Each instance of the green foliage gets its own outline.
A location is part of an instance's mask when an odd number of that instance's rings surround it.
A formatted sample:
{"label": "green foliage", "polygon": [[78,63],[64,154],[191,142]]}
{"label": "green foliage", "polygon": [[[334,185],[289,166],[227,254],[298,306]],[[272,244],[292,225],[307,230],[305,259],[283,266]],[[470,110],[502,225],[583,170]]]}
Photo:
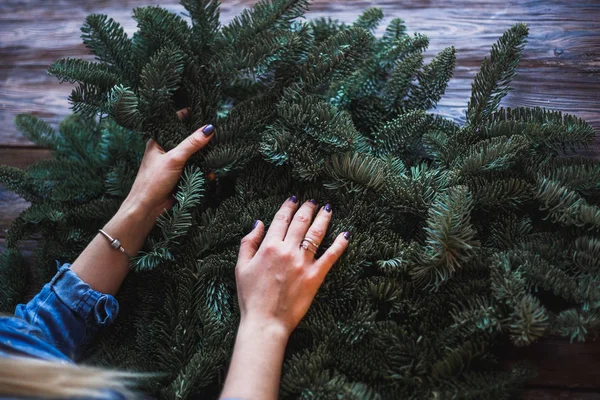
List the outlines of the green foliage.
{"label": "green foliage", "polygon": [[[145,383],[146,393],[161,398],[217,398],[230,357],[239,316],[235,283],[235,263],[240,240],[251,228],[253,220],[271,221],[282,200],[291,195],[333,204],[333,219],[321,248],[327,248],[340,231],[352,231],[350,246],[330,272],[307,315],[289,340],[280,387],[280,398],[341,398],[364,399],[437,399],[458,398],[489,399],[512,398],[532,373],[521,365],[500,372],[494,351],[500,342],[524,347],[551,333],[582,341],[599,327],[600,289],[600,169],[597,161],[567,155],[589,144],[595,133],[583,119],[540,108],[499,108],[522,53],[528,29],[520,23],[507,31],[492,48],[475,79],[464,126],[428,112],[440,100],[455,66],[455,48],[446,48],[424,66],[425,35],[407,33],[402,19],[392,19],[381,38],[373,34],[383,15],[380,9],[370,8],[352,25],[329,19],[301,22],[307,0],[262,0],[225,26],[220,26],[217,0],[182,0],[190,21],[156,6],[134,9],[138,30],[129,39],[118,24],[104,15],[90,15],[82,29],[84,41],[98,61],[58,60],[49,70],[61,80],[78,83],[70,99],[78,116],[68,117],[56,131],[35,117],[19,116],[16,124],[35,142],[53,150],[54,157],[23,170],[1,167],[0,182],[33,203],[11,226],[7,239],[8,250],[0,260],[0,298],[1,311],[9,311],[26,290],[35,290],[55,270],[55,261],[72,261],[116,210],[130,189],[143,152],[143,138],[152,137],[167,151],[205,123],[215,124],[216,134],[209,145],[192,157],[176,192],[177,204],[159,219],[119,293],[121,314],[114,326],[102,332],[86,355],[86,362],[163,374]],[[16,248],[20,240],[34,235],[40,238],[31,270],[34,279],[23,279]],[[179,121],[175,112],[189,106],[189,117]]]}

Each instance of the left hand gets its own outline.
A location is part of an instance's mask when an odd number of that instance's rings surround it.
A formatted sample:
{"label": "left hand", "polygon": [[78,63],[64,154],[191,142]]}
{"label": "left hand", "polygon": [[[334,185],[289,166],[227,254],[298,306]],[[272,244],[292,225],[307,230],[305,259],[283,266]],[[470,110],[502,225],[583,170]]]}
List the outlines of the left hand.
{"label": "left hand", "polygon": [[[166,209],[170,209],[175,202],[172,192],[180,178],[186,162],[194,153],[201,149],[210,141],[214,134],[214,127],[209,124],[200,128],[189,136],[176,147],[166,153],[153,139],[148,140],[138,173],[127,198],[124,202],[136,208],[141,209],[146,216],[154,220]],[[178,111],[178,115],[181,119],[187,114],[188,109]]]}

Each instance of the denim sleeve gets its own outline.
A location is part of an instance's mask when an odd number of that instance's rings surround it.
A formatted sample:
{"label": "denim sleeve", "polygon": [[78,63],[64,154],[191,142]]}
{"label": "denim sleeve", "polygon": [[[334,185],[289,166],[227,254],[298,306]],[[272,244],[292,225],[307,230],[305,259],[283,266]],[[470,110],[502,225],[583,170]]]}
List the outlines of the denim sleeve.
{"label": "denim sleeve", "polygon": [[98,331],[103,327],[111,324],[116,317],[119,309],[118,302],[112,295],[104,294],[94,290],[86,283],[81,280],[77,274],[70,269],[70,264],[63,264],[50,282],[28,303],[18,305],[14,315],[23,319],[33,326],[39,338],[54,346],[72,360],[76,360],[79,354],[79,347],[90,342]]}

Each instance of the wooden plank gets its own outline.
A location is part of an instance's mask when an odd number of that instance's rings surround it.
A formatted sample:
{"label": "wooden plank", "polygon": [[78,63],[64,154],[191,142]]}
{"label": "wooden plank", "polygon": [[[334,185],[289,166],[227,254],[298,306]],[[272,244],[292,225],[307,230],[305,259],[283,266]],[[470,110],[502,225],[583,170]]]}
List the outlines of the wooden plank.
{"label": "wooden plank", "polygon": [[[349,2],[344,0],[315,0],[309,17],[329,16],[347,22],[352,21],[366,8],[373,5],[383,7],[387,23],[395,15],[404,19],[410,32],[419,32],[429,35],[431,42],[427,55],[431,56],[448,46],[455,45],[457,49],[457,68],[446,94],[436,111],[459,121],[463,119],[472,80],[484,56],[488,55],[490,47],[503,32],[516,22],[526,22],[530,27],[529,43],[514,83],[514,90],[504,101],[504,105],[544,106],[576,114],[588,120],[600,132],[600,114],[597,108],[600,103],[600,3],[583,0],[549,3],[543,0],[531,0],[523,2],[499,2],[495,0],[406,1],[401,4],[393,0]],[[47,66],[58,57],[85,57],[88,51],[81,45],[79,29],[86,15],[93,12],[108,14],[123,25],[128,34],[135,32],[135,23],[131,18],[131,8],[156,3],[152,0],[103,1],[90,3],[73,0],[46,2],[39,0],[7,0],[0,5],[0,119],[4,128],[0,134],[0,144],[31,144],[17,132],[12,121],[15,115],[22,112],[32,112],[44,117],[54,124],[69,112],[67,98],[72,86],[60,83],[44,73]],[[225,0],[221,10],[222,22],[227,22],[244,7],[253,4],[253,0]],[[176,12],[184,11],[176,0],[164,0],[160,5]],[[596,154],[600,146],[597,142],[587,154]]]}
{"label": "wooden plank", "polygon": [[529,389],[524,392],[522,398],[524,400],[600,400],[600,392],[596,392],[568,390],[544,389]]}
{"label": "wooden plank", "polygon": [[24,169],[36,162],[51,158],[52,155],[50,150],[36,147],[16,146],[2,146],[0,149],[0,164]]}
{"label": "wooden plank", "polygon": [[538,375],[529,382],[529,386],[536,388],[567,389],[575,389],[583,391],[595,391],[600,392],[600,381],[597,367],[600,363],[600,341],[590,337],[584,342],[578,342],[570,343],[562,337],[551,337],[542,340],[524,348],[517,348],[511,345],[503,346],[497,353],[507,368],[519,361],[527,360],[537,371]]}

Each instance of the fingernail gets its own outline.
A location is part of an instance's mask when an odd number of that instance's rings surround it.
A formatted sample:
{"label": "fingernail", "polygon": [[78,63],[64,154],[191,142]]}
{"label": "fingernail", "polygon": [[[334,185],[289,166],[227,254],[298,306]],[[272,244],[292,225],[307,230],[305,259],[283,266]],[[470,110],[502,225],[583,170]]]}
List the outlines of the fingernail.
{"label": "fingernail", "polygon": [[347,231],[343,233],[343,237],[347,240],[349,240],[350,236],[350,232]]}
{"label": "fingernail", "polygon": [[294,195],[290,197],[289,200],[293,203],[297,203],[298,201],[297,197]]}
{"label": "fingernail", "polygon": [[214,131],[214,126],[211,124],[207,124],[202,131],[205,134],[203,135],[210,136]]}
{"label": "fingernail", "polygon": [[331,212],[332,208],[332,207],[328,202],[324,207],[325,211],[330,212]]}
{"label": "fingernail", "polygon": [[258,226],[259,222],[259,220],[257,220],[254,222],[253,229],[254,229]]}
{"label": "fingernail", "polygon": [[309,202],[315,205],[316,205],[318,204],[316,200],[314,199],[310,199]]}

